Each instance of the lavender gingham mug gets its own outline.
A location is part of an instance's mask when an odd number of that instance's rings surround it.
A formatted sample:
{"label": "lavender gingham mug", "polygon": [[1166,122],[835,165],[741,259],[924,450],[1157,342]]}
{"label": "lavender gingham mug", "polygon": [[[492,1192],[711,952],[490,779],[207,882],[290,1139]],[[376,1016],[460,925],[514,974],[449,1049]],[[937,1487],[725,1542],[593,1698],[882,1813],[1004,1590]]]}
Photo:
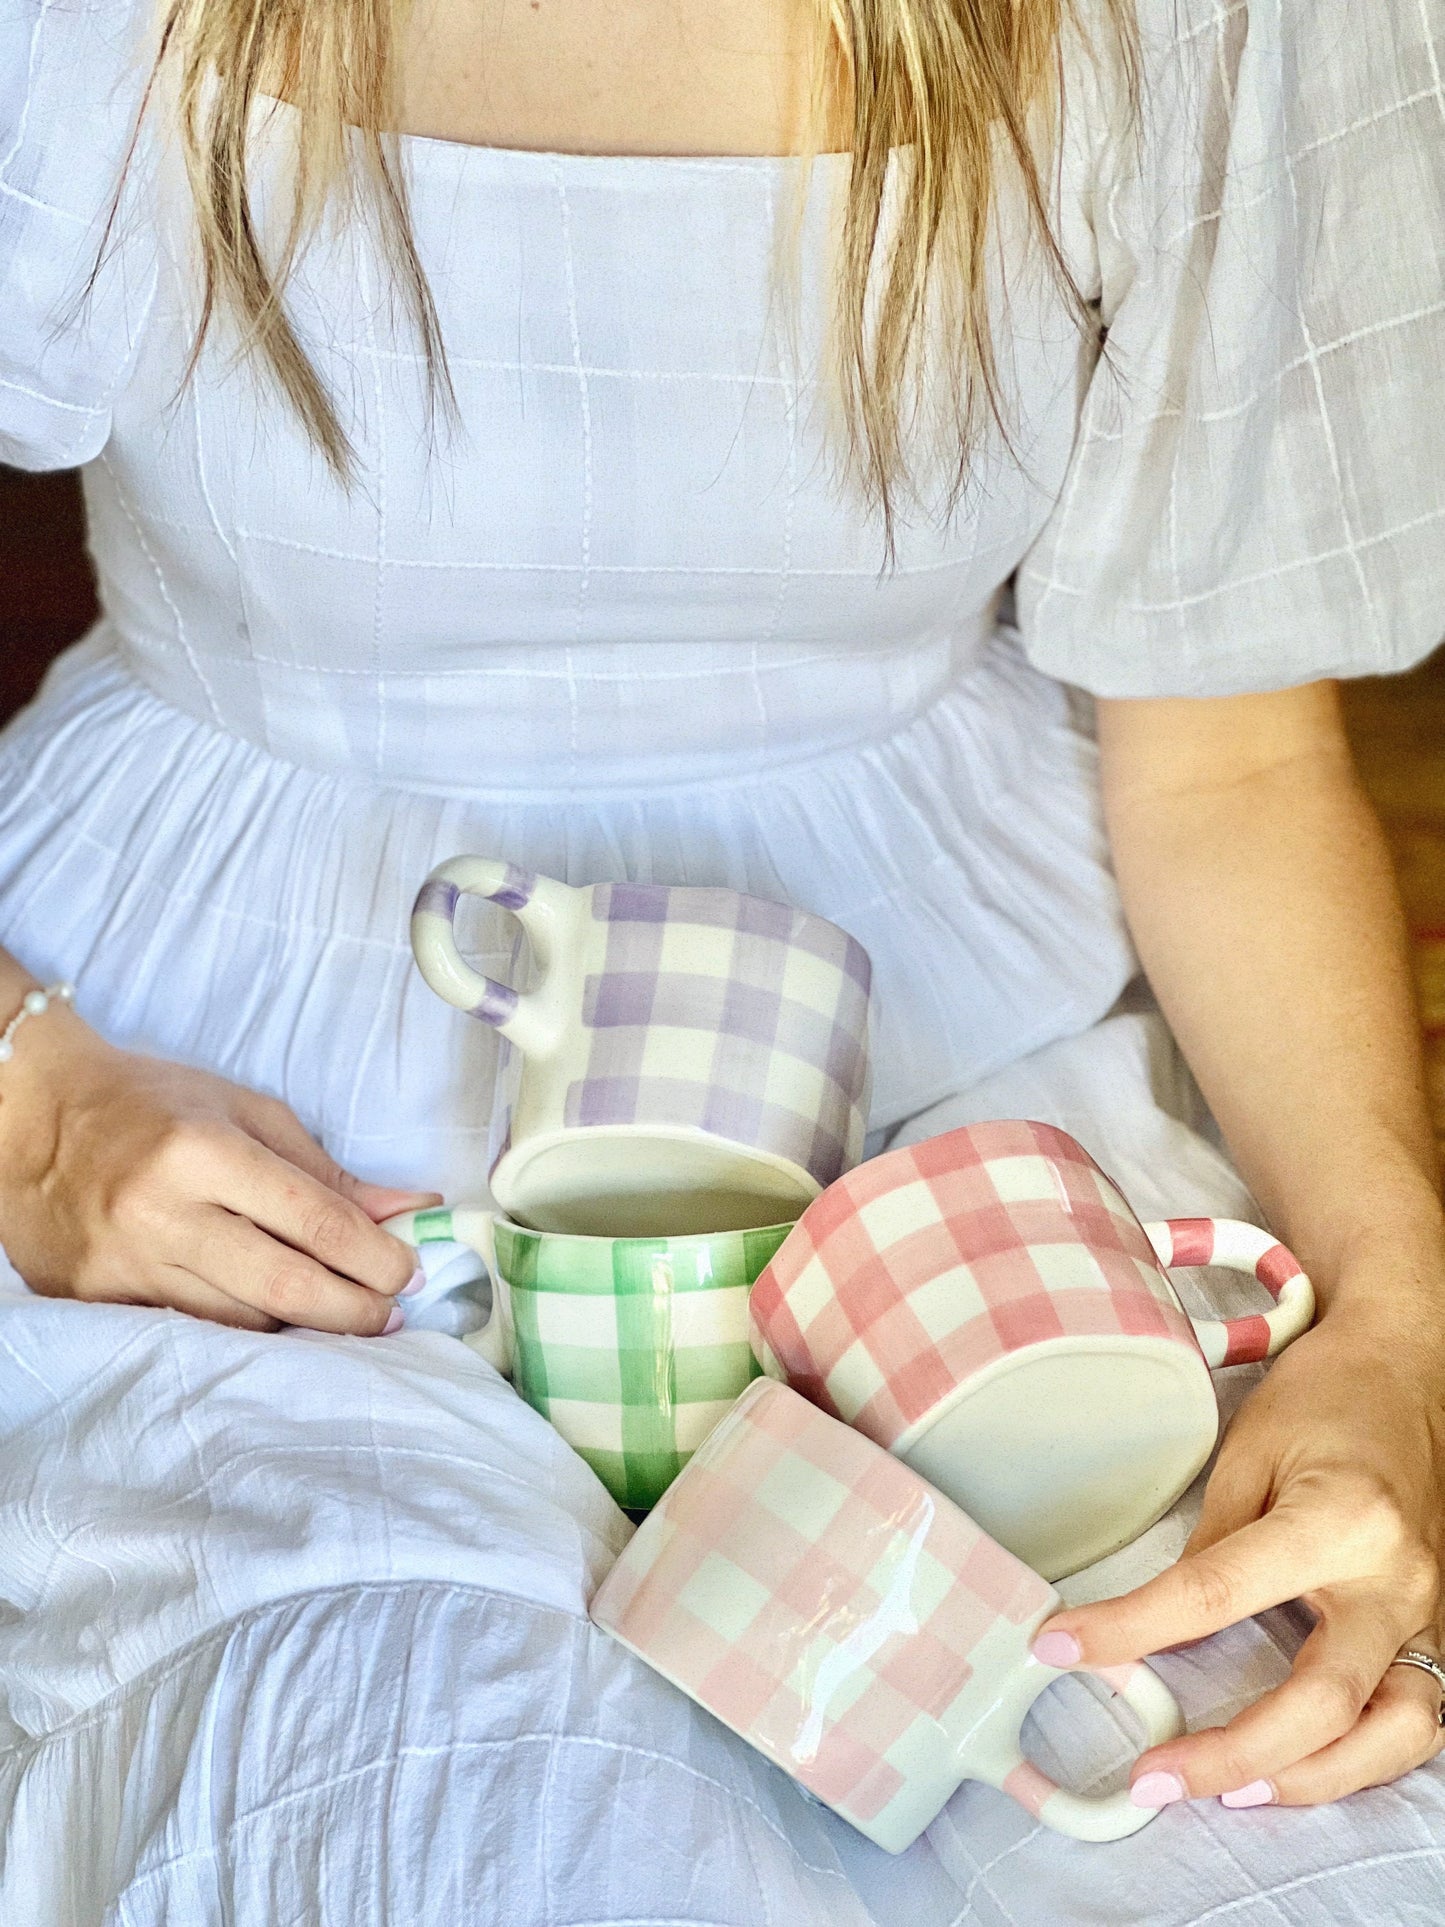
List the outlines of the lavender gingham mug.
{"label": "lavender gingham mug", "polygon": [[[412,944],[422,975],[437,994],[497,1029],[516,1052],[508,1131],[491,1173],[492,1196],[514,1222],[542,1230],[600,1236],[667,1236],[741,1229],[789,1221],[861,1156],[867,1115],[870,960],[858,942],[819,916],[722,888],[612,882],[576,888],[493,859],[462,855],[439,866],[421,888],[411,921]],[[453,930],[457,903],[466,892],[494,903],[515,915],[531,944],[539,981],[525,993],[479,974],[460,957]]]}

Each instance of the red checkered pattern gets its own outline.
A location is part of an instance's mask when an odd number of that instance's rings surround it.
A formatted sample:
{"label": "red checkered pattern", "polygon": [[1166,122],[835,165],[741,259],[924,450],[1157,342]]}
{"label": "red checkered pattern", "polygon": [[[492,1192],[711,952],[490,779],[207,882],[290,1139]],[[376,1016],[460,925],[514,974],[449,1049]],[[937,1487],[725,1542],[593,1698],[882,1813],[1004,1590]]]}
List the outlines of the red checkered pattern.
{"label": "red checkered pattern", "polygon": [[973,1125],[885,1155],[848,1172],[810,1205],[752,1291],[751,1310],[759,1358],[815,1403],[892,1448],[963,1380],[1011,1351],[1052,1338],[1127,1335],[1169,1340],[1199,1350],[1146,1234],[1117,1188],[1071,1136],[1046,1124],[1010,1121]]}
{"label": "red checkered pattern", "polygon": [[[1238,1269],[1247,1262],[1259,1282],[1277,1302],[1289,1286],[1294,1297],[1311,1289],[1300,1264],[1288,1249],[1265,1232],[1250,1225],[1207,1218],[1171,1219],[1149,1228],[1161,1261],[1169,1268],[1227,1263]],[[1210,1366],[1260,1362],[1278,1349],[1268,1317],[1256,1313],[1195,1328]]]}
{"label": "red checkered pattern", "polygon": [[759,1380],[749,1387],[644,1523],[592,1602],[591,1617],[823,1800],[865,1830],[904,1787],[908,1771],[950,1744],[939,1724],[973,1677],[971,1659],[988,1635],[1034,1623],[1058,1602],[1052,1589],[898,1461],[775,1381]]}

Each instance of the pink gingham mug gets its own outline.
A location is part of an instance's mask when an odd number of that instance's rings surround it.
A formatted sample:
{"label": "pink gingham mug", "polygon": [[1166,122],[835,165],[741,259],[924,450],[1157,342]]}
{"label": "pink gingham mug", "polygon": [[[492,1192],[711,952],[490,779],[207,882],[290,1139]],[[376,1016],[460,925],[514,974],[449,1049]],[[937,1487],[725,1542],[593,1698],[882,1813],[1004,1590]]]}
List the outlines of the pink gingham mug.
{"label": "pink gingham mug", "polygon": [[[881,1847],[896,1854],[912,1844],[967,1778],[1002,1789],[1054,1830],[1091,1842],[1123,1838],[1155,1817],[1120,1792],[1088,1798],[1059,1787],[1023,1756],[1019,1735],[1029,1706],[1060,1675],[1029,1652],[1034,1633],[1061,1602],[1053,1589],[908,1468],[783,1385],[758,1379],[711,1433],[631,1541],[591,1602],[593,1620]],[[1179,1736],[1184,1722],[1166,1686],[1145,1664],[1093,1670],[1134,1713],[1150,1747]]]}
{"label": "pink gingham mug", "polygon": [[[422,976],[437,994],[498,1030],[514,1048],[508,1123],[491,1175],[492,1195],[515,1223],[551,1232],[622,1237],[715,1233],[787,1222],[861,1154],[868,1107],[869,956],[855,940],[830,922],[790,906],[721,888],[614,882],[577,888],[487,857],[461,856],[440,865],[421,887],[411,920],[411,942]],[[472,893],[513,914],[530,943],[539,981],[525,992],[477,973],[458,952],[453,926],[459,898]]]}
{"label": "pink gingham mug", "polygon": [[[1220,1420],[1209,1368],[1270,1357],[1308,1327],[1315,1309],[1311,1285],[1290,1253],[1264,1230],[1237,1221],[1187,1218],[1142,1226],[1119,1190],[1072,1137],[1049,1124],[1004,1121],[976,1124],[886,1154],[845,1175],[809,1206],[750,1294],[753,1343],[761,1366],[909,1463],[1048,1580],[1068,1575],[1134,1539],[1175,1502],[1209,1458]],[[1232,1320],[1189,1320],[1164,1267],[1212,1264],[1253,1274],[1276,1301],[1267,1313]]]}

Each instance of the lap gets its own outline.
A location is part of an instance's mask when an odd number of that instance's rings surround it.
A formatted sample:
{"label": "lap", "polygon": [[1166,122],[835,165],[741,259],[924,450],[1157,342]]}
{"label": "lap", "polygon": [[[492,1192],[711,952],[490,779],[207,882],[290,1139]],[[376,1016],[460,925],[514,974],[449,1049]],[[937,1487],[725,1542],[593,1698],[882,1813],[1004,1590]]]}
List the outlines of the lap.
{"label": "lap", "polygon": [[[1434,1922],[1445,1903],[1445,1778],[1434,1769],[1327,1809],[1230,1814],[1213,1802],[1171,1809],[1135,1838],[1099,1848],[1050,1835],[1000,1793],[967,1787],[908,1855],[887,1857],[798,1795],[792,1784],[576,1616],[465,1585],[432,1583],[335,1587],[271,1605],[215,1629],[41,1740],[0,1754],[0,1808],[8,1822],[0,1872],[0,1916],[36,1927],[214,1927],[291,1920],[304,1894],[307,1920],[369,1927],[434,1920],[474,1927],[637,1927],[901,1927],[1200,1927],[1215,1920],[1351,1927],[1363,1921]],[[1080,1686],[1062,1683],[1035,1719],[1030,1749],[1044,1767],[1095,1788],[1123,1771],[1128,1742]],[[1164,1664],[1193,1719],[1217,1717],[1284,1664],[1266,1635],[1244,1629]]]}
{"label": "lap", "polygon": [[[488,1368],[452,1340],[419,1332],[383,1342],[222,1332],[167,1313],[42,1303],[20,1293],[0,1305],[0,1686],[0,1916],[41,1927],[280,1921],[309,1893],[317,1922],[687,1923],[689,1927],[988,1927],[1126,1923],[1435,1921],[1445,1909],[1445,1773],[1434,1767],[1324,1810],[1229,1812],[1210,1801],[1172,1808],[1134,1839],[1097,1848],[1059,1839],[995,1791],[965,1786],[918,1845],[896,1860],[871,1847],[585,1621],[585,1599],[627,1530],[592,1475]],[[1146,1213],[1247,1213],[1250,1202],[1223,1156],[1198,1130],[1197,1106],[1158,1019],[1136,1014],[1043,1054],[911,1122],[912,1137],[986,1115],[1034,1115],[1074,1131]],[[1302,1626],[1282,1611],[1158,1662],[1195,1725],[1218,1722],[1284,1676]],[[1063,1681],[1036,1707],[1028,1745],[1045,1771],[1089,1791],[1123,1777],[1131,1740],[1079,1682]],[[1115,1591],[1175,1555],[1189,1506],[1134,1550],[1082,1575],[1083,1590]],[[1199,1289],[1232,1311],[1223,1280],[1210,1276]]]}
{"label": "lap", "polygon": [[[931,1830],[930,1841],[960,1885],[964,1921],[986,1927],[1026,1921],[1193,1927],[1207,1921],[1339,1924],[1437,1919],[1445,1909],[1445,1771],[1436,1763],[1391,1787],[1372,1789],[1327,1808],[1226,1810],[1213,1800],[1178,1805],[1129,1840],[1098,1849],[1058,1839],[982,1789],[965,1788]],[[1074,1135],[1118,1183],[1141,1217],[1212,1215],[1258,1218],[1258,1210],[1215,1139],[1201,1099],[1158,1012],[1142,1002],[1078,1037],[1061,1041],[911,1120],[895,1141],[914,1141],[985,1117],[1024,1116],[1055,1124]],[[1173,1688],[1192,1727],[1221,1724],[1284,1677],[1310,1622],[1301,1608],[1274,1611],[1154,1663]],[[1083,1688],[1068,1682],[1038,1703],[1032,1746],[1047,1772],[1090,1788],[1123,1782],[1131,1749],[1121,1735],[1110,1750],[1084,1750]],[[1059,1585],[1070,1602],[1109,1597],[1142,1582],[1177,1557],[1198,1514],[1206,1473],[1168,1516],[1131,1546]],[[1177,1280],[1188,1309],[1225,1316],[1257,1308],[1257,1286],[1228,1273],[1210,1270]],[[1222,1419],[1228,1418],[1261,1374],[1258,1366],[1217,1374]]]}

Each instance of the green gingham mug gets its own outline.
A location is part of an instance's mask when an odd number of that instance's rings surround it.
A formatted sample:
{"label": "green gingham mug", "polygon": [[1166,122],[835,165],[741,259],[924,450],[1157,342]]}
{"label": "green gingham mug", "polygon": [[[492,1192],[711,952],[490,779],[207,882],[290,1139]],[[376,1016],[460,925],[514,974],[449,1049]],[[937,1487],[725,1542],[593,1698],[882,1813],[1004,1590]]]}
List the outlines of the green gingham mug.
{"label": "green gingham mug", "polygon": [[666,1237],[609,1238],[530,1230],[482,1208],[445,1207],[401,1214],[383,1227],[414,1247],[446,1241],[468,1246],[483,1259],[493,1282],[493,1306],[488,1325],[466,1338],[593,1468],[620,1506],[636,1512],[651,1508],[758,1371],[749,1340],[748,1301],[751,1286],[780,1247],[792,1225]]}

